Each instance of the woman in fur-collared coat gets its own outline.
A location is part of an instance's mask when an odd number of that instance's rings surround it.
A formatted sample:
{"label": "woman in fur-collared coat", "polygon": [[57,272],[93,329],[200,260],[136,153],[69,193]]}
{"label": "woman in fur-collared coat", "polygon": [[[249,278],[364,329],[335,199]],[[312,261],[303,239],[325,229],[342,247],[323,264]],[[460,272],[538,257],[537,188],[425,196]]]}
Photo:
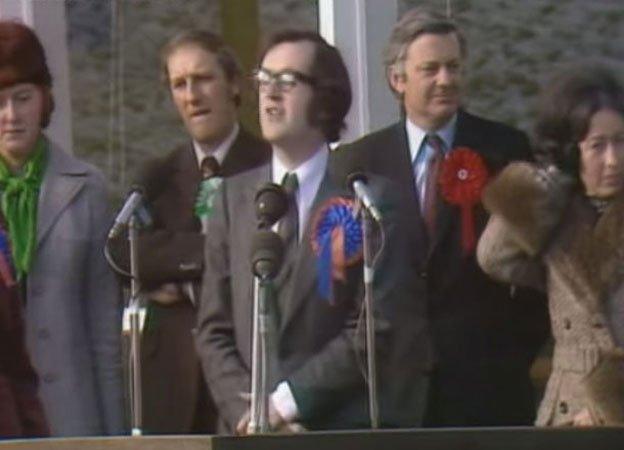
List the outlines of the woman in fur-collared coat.
{"label": "woman in fur-collared coat", "polygon": [[580,426],[624,424],[624,91],[616,78],[607,70],[599,68],[592,71],[568,71],[555,79],[544,92],[536,129],[536,143],[544,164],[515,163],[509,166],[489,185],[484,196],[484,202],[492,215],[479,243],[478,258],[483,269],[497,279],[544,289],[548,293],[552,330],[555,341],[552,372],[535,423],[542,426],[576,425]]}

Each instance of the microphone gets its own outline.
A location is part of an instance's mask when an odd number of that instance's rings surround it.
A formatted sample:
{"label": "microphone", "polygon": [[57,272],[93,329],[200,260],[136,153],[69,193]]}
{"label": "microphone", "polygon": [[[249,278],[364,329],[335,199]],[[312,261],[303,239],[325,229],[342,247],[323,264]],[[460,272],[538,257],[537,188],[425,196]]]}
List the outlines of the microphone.
{"label": "microphone", "polygon": [[278,234],[271,230],[267,229],[262,229],[257,231],[252,240],[251,251],[251,255],[252,271],[254,275],[262,279],[273,278],[279,271],[283,262],[284,248],[282,240]]}
{"label": "microphone", "polygon": [[123,206],[117,215],[111,228],[108,235],[108,239],[115,238],[129,222],[131,217],[136,213],[139,219],[143,225],[149,225],[151,222],[151,217],[143,205],[144,195],[143,189],[139,186],[133,186]]}
{"label": "microphone", "polygon": [[256,214],[259,228],[269,228],[285,215],[288,209],[288,198],[283,188],[277,184],[271,183],[265,183],[258,191],[255,196]]}
{"label": "microphone", "polygon": [[367,210],[369,211],[371,215],[377,222],[381,222],[382,216],[373,199],[373,195],[367,185],[368,180],[365,174],[358,172],[354,172],[347,176],[347,185],[351,188]]}

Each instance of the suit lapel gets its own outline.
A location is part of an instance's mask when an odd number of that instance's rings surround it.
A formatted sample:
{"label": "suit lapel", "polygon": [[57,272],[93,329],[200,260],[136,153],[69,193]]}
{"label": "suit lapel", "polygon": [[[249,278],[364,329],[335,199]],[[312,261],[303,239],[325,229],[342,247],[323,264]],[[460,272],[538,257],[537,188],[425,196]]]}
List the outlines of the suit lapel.
{"label": "suit lapel", "polygon": [[417,231],[410,233],[411,247],[417,252],[419,262],[427,257],[426,239],[422,238],[427,235],[425,223],[421,213],[419,197],[417,190],[405,124],[405,120],[402,120],[389,129],[388,143],[386,148],[376,150],[372,153],[375,157],[370,166],[373,171],[383,176],[396,175],[396,179],[392,179],[405,192],[402,192],[405,217],[408,223],[408,229]]}
{"label": "suit lapel", "polygon": [[259,140],[245,130],[241,127],[238,135],[230,147],[222,164],[222,175],[226,177],[239,173],[260,165],[268,160],[270,156],[270,149],[269,145]]}
{"label": "suit lapel", "polygon": [[176,157],[175,164],[175,181],[184,199],[190,199],[194,207],[194,202],[197,195],[197,190],[202,178],[192,144],[187,147],[182,147]]}
{"label": "suit lapel", "polygon": [[38,203],[37,236],[37,246],[41,245],[53,225],[63,211],[84,186],[86,179],[86,170],[64,154],[62,150],[55,148],[51,143],[49,147],[47,167],[44,177]]}
{"label": "suit lapel", "polygon": [[293,318],[304,303],[307,298],[316,297],[313,295],[309,295],[310,291],[316,288],[317,272],[317,258],[311,246],[312,227],[316,214],[320,207],[334,195],[346,194],[338,189],[337,190],[329,175],[326,173],[319,187],[317,194],[311,207],[298,250],[293,265],[291,278],[287,284],[287,291],[283,297],[286,301],[284,303],[280,325],[281,332],[283,332],[288,324]]}
{"label": "suit lapel", "polygon": [[[257,229],[257,221],[255,207],[255,197],[258,190],[263,184],[271,180],[270,171],[270,165],[268,164],[249,172],[249,179],[244,183],[244,187],[240,194],[240,197],[233,199],[238,202],[230,208],[237,213],[230,219],[241,224],[239,229],[242,230],[239,237],[245,241],[240,243],[243,248],[248,249],[244,256],[250,260],[251,256],[249,253],[252,247],[252,240]],[[249,265],[250,270],[249,275],[246,279],[251,283],[253,279],[253,274],[251,271],[251,262]],[[253,286],[250,284],[248,292],[253,293]]]}

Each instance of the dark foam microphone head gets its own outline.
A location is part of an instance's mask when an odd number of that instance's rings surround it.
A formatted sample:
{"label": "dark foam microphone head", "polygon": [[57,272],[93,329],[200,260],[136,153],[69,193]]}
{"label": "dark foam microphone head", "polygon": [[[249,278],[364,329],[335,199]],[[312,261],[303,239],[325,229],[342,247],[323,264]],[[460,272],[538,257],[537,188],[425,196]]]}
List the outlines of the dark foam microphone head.
{"label": "dark foam microphone head", "polygon": [[267,183],[258,190],[255,197],[256,213],[260,228],[267,228],[271,226],[281,218],[286,213],[288,206],[288,201],[286,193],[281,186],[273,183]]}
{"label": "dark foam microphone head", "polygon": [[255,275],[263,279],[272,278],[277,274],[281,267],[283,260],[284,252],[284,248],[282,240],[277,233],[267,229],[262,229],[257,231],[252,240],[251,255],[252,270]]}

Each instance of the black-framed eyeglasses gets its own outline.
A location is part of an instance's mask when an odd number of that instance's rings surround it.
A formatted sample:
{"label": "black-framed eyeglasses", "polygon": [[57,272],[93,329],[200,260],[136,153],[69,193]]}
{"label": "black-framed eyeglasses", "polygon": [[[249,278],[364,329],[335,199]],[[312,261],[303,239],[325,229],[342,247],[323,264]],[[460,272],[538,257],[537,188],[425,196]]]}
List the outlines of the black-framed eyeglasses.
{"label": "black-framed eyeglasses", "polygon": [[287,92],[293,89],[299,82],[314,86],[316,82],[314,78],[298,71],[289,69],[278,72],[273,72],[267,69],[260,68],[253,71],[253,79],[258,90],[264,92],[268,91],[272,83],[275,83],[276,88],[281,92]]}

